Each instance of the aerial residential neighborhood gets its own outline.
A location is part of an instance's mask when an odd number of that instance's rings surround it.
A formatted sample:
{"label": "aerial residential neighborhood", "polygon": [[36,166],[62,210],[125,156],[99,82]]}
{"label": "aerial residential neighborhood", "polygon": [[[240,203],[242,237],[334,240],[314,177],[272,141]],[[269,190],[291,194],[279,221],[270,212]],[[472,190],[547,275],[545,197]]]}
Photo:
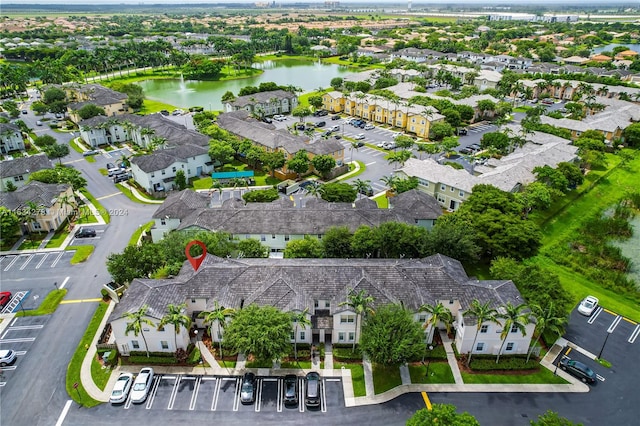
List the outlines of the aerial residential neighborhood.
{"label": "aerial residential neighborhood", "polygon": [[211,423],[402,425],[634,425],[640,326],[639,220],[640,216],[640,8],[617,1],[510,4],[506,2],[311,2],[116,2],[105,0],[64,4],[17,0],[2,6],[0,46],[0,423],[73,425]]}

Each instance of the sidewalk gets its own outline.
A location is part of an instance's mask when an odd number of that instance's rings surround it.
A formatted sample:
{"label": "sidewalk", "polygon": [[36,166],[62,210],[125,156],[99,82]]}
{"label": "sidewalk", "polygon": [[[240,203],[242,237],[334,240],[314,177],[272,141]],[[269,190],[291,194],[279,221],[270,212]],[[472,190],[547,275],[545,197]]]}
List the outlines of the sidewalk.
{"label": "sidewalk", "polygon": [[142,202],[148,204],[161,204],[165,201],[163,200],[155,200],[147,198],[141,195],[139,191],[135,188],[131,186],[126,182],[120,182],[119,184],[128,189],[133,197]]}

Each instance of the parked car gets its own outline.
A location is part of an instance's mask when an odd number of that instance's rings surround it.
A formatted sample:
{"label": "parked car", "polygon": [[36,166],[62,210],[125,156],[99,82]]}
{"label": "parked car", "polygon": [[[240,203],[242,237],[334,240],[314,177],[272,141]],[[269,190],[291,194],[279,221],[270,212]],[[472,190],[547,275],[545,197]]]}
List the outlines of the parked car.
{"label": "parked car", "polygon": [[146,367],[141,369],[134,382],[131,391],[131,403],[141,403],[145,401],[148,395],[150,390],[153,383],[154,373],[153,369],[149,367]]}
{"label": "parked car", "polygon": [[460,128],[462,129],[458,129],[458,134],[459,136],[466,135],[468,134],[468,130],[465,128]]}
{"label": "parked car", "polygon": [[108,176],[111,177],[120,171],[120,168],[118,167],[113,163],[107,163],[106,166],[108,172]]}
{"label": "parked car", "polygon": [[[355,147],[358,148],[363,147],[365,145],[364,142],[360,141],[358,141],[355,143]],[[336,136],[338,136],[337,134]]]}
{"label": "parked car", "polygon": [[55,116],[55,118],[60,119],[64,118],[62,117],[64,116],[60,113],[56,113]]}
{"label": "parked car", "polygon": [[167,110],[162,110],[161,109],[160,114],[164,116],[168,116],[169,115],[169,111]]}
{"label": "parked car", "polygon": [[297,126],[296,124],[296,129],[300,131],[304,131],[306,128],[305,124],[298,124]]}
{"label": "parked car", "polygon": [[482,149],[480,145],[476,143],[472,144],[467,147],[473,152],[476,152],[481,150]]}
{"label": "parked car", "polygon": [[23,110],[20,112],[24,115],[25,115],[29,112],[27,110]]}
{"label": "parked car", "polygon": [[336,134],[334,135],[335,139],[340,139],[343,137],[339,134]]}
{"label": "parked car", "polygon": [[9,292],[0,292],[0,309],[4,308],[9,302],[11,300],[12,296],[13,295]]}
{"label": "parked car", "polygon": [[242,404],[251,404],[255,402],[256,384],[256,379],[254,373],[248,372],[244,374],[242,381],[240,399]]}
{"label": "parked car", "polygon": [[305,382],[305,405],[308,407],[316,407],[320,406],[320,378],[318,372],[311,372],[306,375]]}
{"label": "parked car", "polygon": [[337,132],[340,131],[340,127],[339,125],[335,125],[331,127],[331,131],[333,132]]}
{"label": "parked car", "polygon": [[42,126],[43,123],[41,122],[43,121],[37,120],[36,123],[37,126]]}
{"label": "parked car", "polygon": [[546,98],[542,100],[541,103],[546,105],[550,105],[554,104],[554,100],[550,98]]}
{"label": "parked car", "polygon": [[397,147],[396,143],[394,142],[386,142],[383,146],[383,148],[389,150],[396,149]]}
{"label": "parked car", "polygon": [[85,157],[99,154],[99,151],[97,150],[88,150],[83,152],[83,156],[85,156]]}
{"label": "parked car", "polygon": [[287,118],[285,116],[278,114],[277,114],[273,116],[273,119],[277,121],[283,121]]}
{"label": "parked car", "polygon": [[284,386],[283,393],[284,391],[283,400],[285,405],[298,405],[298,376],[291,374],[285,376],[284,381]]}
{"label": "parked car", "polygon": [[369,123],[364,126],[364,130],[371,130],[375,128],[375,126]]}
{"label": "parked car", "polygon": [[460,148],[458,152],[462,154],[466,154],[468,155],[473,153],[473,152],[470,148],[466,147]]}
{"label": "parked car", "polygon": [[315,127],[324,127],[326,124],[326,122],[324,121],[320,121],[315,124]]}
{"label": "parked car", "polygon": [[322,132],[321,136],[326,137],[330,136],[333,133],[329,130],[325,130],[327,131]]}
{"label": "parked car", "polygon": [[124,171],[120,171],[122,172],[113,175],[113,177],[114,183],[118,183],[123,182],[129,180],[130,177],[128,172]]}
{"label": "parked car", "polygon": [[353,138],[356,140],[360,140],[365,139],[365,135],[362,133],[358,134]]}
{"label": "parked car", "polygon": [[274,121],[270,118],[268,117],[264,117],[263,116],[262,121],[266,123],[270,124]]}
{"label": "parked car", "polygon": [[326,116],[328,115],[328,111],[324,110],[320,110],[319,112],[318,110],[318,116]]}
{"label": "parked car", "polygon": [[179,109],[176,109],[172,111],[171,115],[176,116],[183,114],[183,111]]}
{"label": "parked car", "polygon": [[125,402],[127,397],[129,393],[134,379],[131,373],[126,372],[120,374],[112,390],[110,398],[110,402],[113,404],[117,404]]}
{"label": "parked car", "polygon": [[89,228],[81,227],[75,234],[75,238],[81,238],[96,237],[96,233],[95,229],[91,228]]}
{"label": "parked car", "polygon": [[16,360],[16,352],[12,350],[0,350],[0,367],[3,367],[8,365],[12,365]]}
{"label": "parked car", "polygon": [[569,359],[570,358],[564,358],[560,361],[559,365],[561,369],[566,371],[586,383],[594,383],[596,379],[596,375],[594,371],[589,368],[588,366],[581,362]]}
{"label": "parked car", "polygon": [[372,188],[369,186],[367,187],[359,188],[358,191],[359,193],[368,197],[374,196],[373,195],[374,193]]}
{"label": "parked car", "polygon": [[339,120],[341,117],[338,115],[333,115],[332,117],[331,115],[331,120]]}
{"label": "parked car", "polygon": [[578,312],[584,315],[589,316],[591,315],[598,305],[599,299],[593,296],[588,296],[583,299],[580,303],[578,307]]}

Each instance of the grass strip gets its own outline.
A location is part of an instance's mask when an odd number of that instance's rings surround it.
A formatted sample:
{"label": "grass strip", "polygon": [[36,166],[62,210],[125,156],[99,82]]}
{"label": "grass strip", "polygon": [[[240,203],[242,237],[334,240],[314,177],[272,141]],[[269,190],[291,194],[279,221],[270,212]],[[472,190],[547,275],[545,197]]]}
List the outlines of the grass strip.
{"label": "grass strip", "polygon": [[462,377],[465,384],[567,384],[568,382],[559,376],[556,375],[551,371],[545,368],[541,368],[540,370],[534,373],[524,374],[500,374],[496,373],[486,374],[473,374],[461,372]]}
{"label": "grass strip", "polygon": [[107,366],[104,366],[95,356],[92,360],[91,369],[91,374],[96,385],[100,390],[104,390],[108,382],[111,375],[112,369]]}
{"label": "grass strip", "polygon": [[334,369],[338,369],[345,368],[351,370],[352,384],[355,398],[356,397],[366,396],[366,388],[364,378],[364,370],[362,364],[356,363],[334,363]]}
{"label": "grass strip", "polygon": [[[102,402],[92,399],[84,388],[80,376],[82,363],[89,347],[107,310],[108,304],[104,302],[99,302],[96,310],[68,365],[66,377],[66,390],[69,396],[76,402],[82,406],[88,407],[92,407],[100,404]],[[73,388],[77,382],[77,388]]]}
{"label": "grass strip", "polygon": [[68,246],[65,250],[76,250],[70,262],[73,265],[80,263],[85,262],[88,258],[93,252],[95,247],[92,245],[81,245],[77,246]]}
{"label": "grass strip", "polygon": [[[158,204],[156,203],[149,203],[142,200],[133,195],[132,190],[126,187],[121,184],[115,184],[115,185],[122,193],[124,195],[132,201],[137,203],[144,204]],[[146,196],[147,195],[138,191],[139,195],[143,198],[147,199],[151,201],[152,199]]]}
{"label": "grass strip", "polygon": [[402,384],[402,380],[400,374],[399,366],[384,366],[380,364],[373,363],[372,368],[374,387],[375,394],[379,394],[387,391]]}
{"label": "grass strip", "polygon": [[155,222],[156,221],[151,221],[140,227],[132,234],[128,244],[129,246],[136,245],[137,245],[143,232],[147,232],[151,229]]}
{"label": "grass strip", "polygon": [[456,382],[448,362],[431,362],[428,366],[429,375],[427,378],[427,365],[409,365],[408,367],[411,379],[411,383],[415,384],[436,383],[443,383],[452,384]]}
{"label": "grass strip", "polygon": [[89,193],[86,189],[82,188],[80,191],[93,205],[102,217],[106,224],[110,224],[110,216],[108,212],[98,201],[95,197]]}
{"label": "grass strip", "polygon": [[16,312],[16,316],[20,317],[45,315],[52,314],[56,309],[67,293],[67,289],[57,289],[49,292],[49,293],[40,304],[37,309],[33,310],[20,311]]}

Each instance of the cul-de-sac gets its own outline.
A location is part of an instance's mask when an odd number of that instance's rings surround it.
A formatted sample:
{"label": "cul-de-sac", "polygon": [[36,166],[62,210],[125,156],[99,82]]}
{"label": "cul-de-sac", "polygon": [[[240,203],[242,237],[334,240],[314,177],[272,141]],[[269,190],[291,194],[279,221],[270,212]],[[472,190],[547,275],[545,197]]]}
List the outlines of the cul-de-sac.
{"label": "cul-de-sac", "polygon": [[57,1],[7,0],[0,21],[0,425],[159,425],[193,424],[478,426],[625,425],[636,424],[640,313],[640,7],[617,0],[512,3],[505,1],[352,1],[100,0]]}

